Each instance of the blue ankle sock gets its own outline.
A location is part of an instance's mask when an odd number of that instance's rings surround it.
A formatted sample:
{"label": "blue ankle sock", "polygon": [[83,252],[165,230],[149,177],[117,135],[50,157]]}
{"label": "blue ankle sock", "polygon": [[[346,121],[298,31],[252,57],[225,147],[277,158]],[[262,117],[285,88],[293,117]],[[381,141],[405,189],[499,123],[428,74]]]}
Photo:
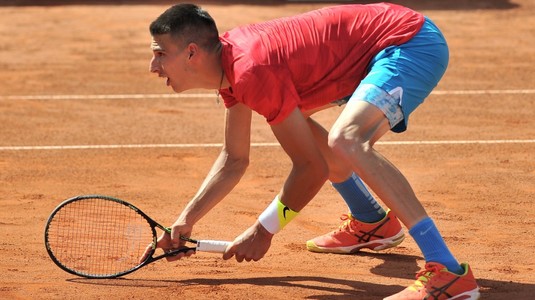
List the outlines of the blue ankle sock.
{"label": "blue ankle sock", "polygon": [[464,271],[452,254],[446,245],[432,219],[428,217],[419,222],[410,229],[409,232],[416,242],[423,254],[426,262],[436,262],[442,264],[451,272],[461,275],[465,272]]}
{"label": "blue ankle sock", "polygon": [[364,184],[354,172],[348,179],[340,183],[332,183],[332,185],[341,195],[348,206],[351,214],[354,218],[362,222],[373,223],[381,220],[386,216],[386,212],[370,193]]}

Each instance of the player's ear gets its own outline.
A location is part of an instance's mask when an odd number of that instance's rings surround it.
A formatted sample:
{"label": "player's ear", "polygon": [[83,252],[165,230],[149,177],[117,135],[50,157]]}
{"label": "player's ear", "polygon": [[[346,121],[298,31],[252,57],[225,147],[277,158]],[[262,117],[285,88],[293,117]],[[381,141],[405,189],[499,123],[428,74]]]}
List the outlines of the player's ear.
{"label": "player's ear", "polygon": [[199,52],[199,48],[197,44],[193,43],[189,43],[191,44],[188,44],[187,49],[188,59],[190,60],[195,57],[198,53]]}

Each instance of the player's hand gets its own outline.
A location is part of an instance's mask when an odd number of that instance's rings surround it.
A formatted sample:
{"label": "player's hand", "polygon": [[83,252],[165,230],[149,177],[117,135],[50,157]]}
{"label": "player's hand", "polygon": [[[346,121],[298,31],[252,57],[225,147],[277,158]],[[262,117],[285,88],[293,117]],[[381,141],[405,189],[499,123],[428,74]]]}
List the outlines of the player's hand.
{"label": "player's hand", "polygon": [[[180,235],[189,237],[191,233],[192,227],[188,226],[175,222],[171,228],[171,233],[164,232],[160,236],[157,241],[156,248],[160,248],[166,253],[173,250],[180,249],[181,247],[185,247],[186,242],[180,239]],[[195,252],[192,250],[185,253],[178,253],[177,255],[166,257],[166,260],[170,262],[178,260],[193,255]],[[149,244],[145,250],[140,260],[140,261],[144,261],[150,254],[152,250],[152,244]],[[176,235],[175,239],[171,238]]]}
{"label": "player's hand", "polygon": [[257,261],[261,259],[267,252],[270,247],[273,236],[274,235],[269,232],[257,221],[254,225],[249,228],[234,240],[234,241],[227,249],[223,255],[223,259],[228,260],[234,256],[238,262],[242,262],[244,260],[248,262],[252,260]]}
{"label": "player's hand", "polygon": [[[169,249],[171,244],[170,243],[170,235],[167,233],[163,233],[158,239],[157,241],[156,248],[161,248],[165,250],[163,251],[167,251],[164,249]],[[141,258],[140,257],[140,262],[144,261],[150,254],[151,253],[153,244],[151,242],[146,248]]]}
{"label": "player's hand", "polygon": [[[171,233],[167,236],[164,244],[166,248],[162,247],[163,250],[167,252],[172,250],[179,249],[186,246],[186,241],[180,239],[180,236],[189,237],[191,236],[192,229],[193,229],[191,225],[186,224],[179,219],[171,226]],[[185,253],[180,253],[174,256],[166,257],[167,261],[173,261],[181,259],[185,257],[188,257],[196,253],[192,250]]]}

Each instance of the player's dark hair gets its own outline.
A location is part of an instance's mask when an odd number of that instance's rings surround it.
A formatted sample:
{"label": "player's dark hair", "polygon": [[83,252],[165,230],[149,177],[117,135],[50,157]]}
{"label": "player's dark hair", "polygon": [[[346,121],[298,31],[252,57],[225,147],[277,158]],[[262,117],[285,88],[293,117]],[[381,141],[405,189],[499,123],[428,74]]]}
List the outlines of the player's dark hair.
{"label": "player's dark hair", "polygon": [[150,24],[150,32],[152,36],[164,34],[170,34],[173,38],[177,38],[183,42],[184,46],[192,42],[207,50],[213,49],[219,42],[219,34],[214,20],[209,13],[198,6],[193,4],[178,4],[169,8]]}

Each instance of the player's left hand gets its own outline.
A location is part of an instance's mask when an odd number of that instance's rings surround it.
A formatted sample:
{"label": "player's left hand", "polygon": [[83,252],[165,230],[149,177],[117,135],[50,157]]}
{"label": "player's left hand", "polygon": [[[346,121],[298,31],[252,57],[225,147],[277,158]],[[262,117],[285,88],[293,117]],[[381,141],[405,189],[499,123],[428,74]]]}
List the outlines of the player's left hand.
{"label": "player's left hand", "polygon": [[270,247],[273,234],[269,233],[257,220],[256,223],[250,227],[233,241],[233,242],[227,249],[223,255],[223,259],[228,260],[234,256],[238,262],[243,262],[244,260],[248,262],[252,260],[257,261],[261,259],[266,254]]}

